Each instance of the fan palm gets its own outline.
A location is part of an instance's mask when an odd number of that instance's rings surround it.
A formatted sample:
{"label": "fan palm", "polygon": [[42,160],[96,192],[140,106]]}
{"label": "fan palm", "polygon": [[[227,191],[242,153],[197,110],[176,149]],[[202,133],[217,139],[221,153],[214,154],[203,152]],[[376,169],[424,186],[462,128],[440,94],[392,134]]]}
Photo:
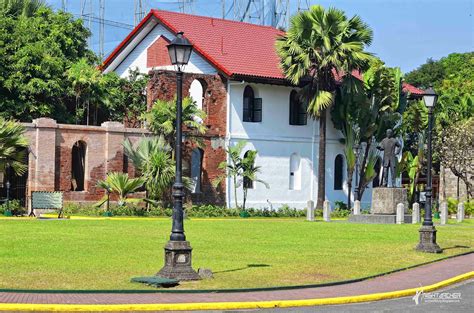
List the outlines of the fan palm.
{"label": "fan palm", "polygon": [[364,70],[372,58],[372,54],[364,51],[365,47],[371,44],[373,33],[367,24],[363,22],[358,15],[348,19],[343,11],[333,8],[325,10],[322,6],[316,5],[307,10],[297,14],[291,20],[288,32],[277,39],[276,46],[280,61],[280,65],[286,78],[295,85],[304,85],[301,91],[301,95],[308,103],[308,114],[319,119],[319,142],[318,183],[318,207],[321,207],[325,197],[325,173],[326,135],[326,117],[327,109],[334,101],[337,79],[337,75],[350,73],[354,70]]}
{"label": "fan palm", "polygon": [[[137,191],[144,183],[144,179],[140,177],[141,178],[129,178],[128,174],[116,172],[112,172],[107,175],[106,180],[98,181],[97,186],[105,189],[109,191],[118,195],[118,206],[124,206],[128,202],[132,202],[141,201],[138,199],[128,199],[129,195]],[[106,198],[96,205],[98,206],[102,205],[106,200]]]}
{"label": "fan palm", "polygon": [[141,174],[144,180],[147,191],[147,197],[153,200],[157,200],[172,186],[175,176],[175,165],[171,157],[171,149],[162,136],[158,138],[143,138],[135,148],[129,140],[127,140],[123,143],[125,153],[133,163],[135,167]]}
{"label": "fan palm", "polygon": [[0,172],[5,172],[7,165],[11,168],[16,175],[21,175],[25,173],[27,169],[27,165],[25,164],[26,158],[26,153],[28,145],[28,139],[24,136],[25,128],[20,124],[13,121],[7,121],[1,118],[0,119]]}

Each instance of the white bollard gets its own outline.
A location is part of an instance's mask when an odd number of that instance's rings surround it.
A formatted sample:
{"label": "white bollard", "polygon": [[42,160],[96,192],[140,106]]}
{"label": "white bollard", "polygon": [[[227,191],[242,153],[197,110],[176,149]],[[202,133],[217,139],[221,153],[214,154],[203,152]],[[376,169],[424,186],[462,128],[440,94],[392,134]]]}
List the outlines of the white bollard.
{"label": "white bollard", "polygon": [[404,218],[405,212],[404,205],[403,203],[399,203],[398,205],[397,203],[396,214],[396,223],[399,224],[403,224],[404,222]]}
{"label": "white bollard", "polygon": [[331,218],[330,217],[331,209],[331,205],[329,201],[327,200],[325,200],[323,204],[323,220],[326,222],[330,222]]}
{"label": "white bollard", "polygon": [[442,202],[440,205],[440,221],[441,225],[446,225],[448,222],[448,216],[449,218],[448,211],[448,207],[447,202]]}
{"label": "white bollard", "polygon": [[307,203],[307,221],[314,221],[314,201],[310,200]]}
{"label": "white bollard", "polygon": [[464,203],[463,202],[459,202],[457,208],[457,222],[462,222],[464,219],[465,211],[464,207]]}
{"label": "white bollard", "polygon": [[415,224],[420,223],[420,210],[419,203],[415,202],[414,204],[413,202],[412,213],[412,224]]}
{"label": "white bollard", "polygon": [[356,215],[360,215],[361,213],[361,204],[359,200],[355,200],[357,201],[354,201],[354,210],[353,214]]}

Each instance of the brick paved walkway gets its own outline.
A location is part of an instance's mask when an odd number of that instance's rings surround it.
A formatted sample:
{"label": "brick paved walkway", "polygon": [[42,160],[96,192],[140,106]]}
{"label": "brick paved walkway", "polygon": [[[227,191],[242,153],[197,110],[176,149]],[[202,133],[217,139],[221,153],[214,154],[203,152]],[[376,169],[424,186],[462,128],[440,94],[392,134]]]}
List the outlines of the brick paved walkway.
{"label": "brick paved walkway", "polygon": [[217,302],[285,300],[294,300],[348,296],[394,291],[433,284],[474,270],[474,254],[468,254],[404,271],[356,283],[328,287],[310,288],[290,290],[251,292],[225,293],[182,293],[178,294],[166,293],[137,294],[129,293],[125,294],[63,293],[40,293],[26,293],[0,292],[0,303],[69,304],[125,304],[180,303],[205,302]]}

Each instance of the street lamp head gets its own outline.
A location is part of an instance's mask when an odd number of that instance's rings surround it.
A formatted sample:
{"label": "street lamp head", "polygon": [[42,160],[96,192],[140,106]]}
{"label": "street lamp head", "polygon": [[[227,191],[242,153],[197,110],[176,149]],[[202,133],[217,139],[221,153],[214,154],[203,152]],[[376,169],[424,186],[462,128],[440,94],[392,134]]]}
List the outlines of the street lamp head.
{"label": "street lamp head", "polygon": [[433,108],[436,104],[438,96],[434,90],[432,86],[431,86],[427,89],[426,89],[423,95],[423,100],[427,108]]}
{"label": "street lamp head", "polygon": [[187,39],[183,37],[184,32],[178,32],[176,37],[168,46],[167,44],[168,51],[170,58],[172,64],[177,66],[179,72],[183,66],[187,65],[189,61],[193,47],[193,46]]}

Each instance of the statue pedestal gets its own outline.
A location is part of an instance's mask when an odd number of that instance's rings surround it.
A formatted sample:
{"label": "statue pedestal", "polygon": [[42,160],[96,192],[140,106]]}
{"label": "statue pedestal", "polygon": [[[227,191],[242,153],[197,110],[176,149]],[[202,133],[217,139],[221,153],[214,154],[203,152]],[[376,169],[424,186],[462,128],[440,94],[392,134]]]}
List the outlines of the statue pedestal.
{"label": "statue pedestal", "polygon": [[396,218],[397,214],[396,213],[397,206],[400,202],[404,204],[404,215],[400,218],[406,223],[411,223],[412,216],[407,214],[408,210],[407,191],[405,188],[395,188],[379,187],[373,189],[372,198],[371,210],[370,214],[350,215],[349,218],[349,222],[356,223],[381,224],[395,224],[397,220]]}
{"label": "statue pedestal", "polygon": [[396,208],[399,203],[404,203],[405,213],[409,212],[408,211],[407,190],[404,188],[393,188],[379,187],[373,189],[372,194],[371,214],[381,214],[396,215]]}

